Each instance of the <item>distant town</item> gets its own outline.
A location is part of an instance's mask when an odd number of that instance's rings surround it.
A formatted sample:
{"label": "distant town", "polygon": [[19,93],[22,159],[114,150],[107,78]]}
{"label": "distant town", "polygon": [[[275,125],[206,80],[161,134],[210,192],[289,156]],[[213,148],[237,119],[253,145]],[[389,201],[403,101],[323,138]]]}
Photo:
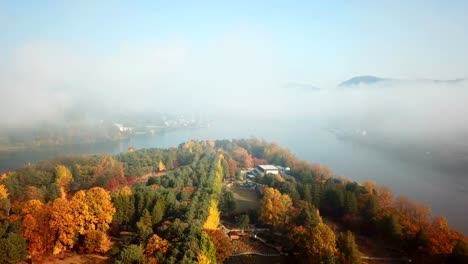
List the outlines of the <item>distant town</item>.
{"label": "distant town", "polygon": [[66,114],[64,118],[59,120],[40,121],[25,125],[28,127],[4,127],[0,128],[0,150],[8,150],[26,147],[31,147],[74,144],[93,143],[122,140],[134,136],[151,135],[174,129],[191,129],[211,126],[212,122],[201,117],[188,116],[184,115],[174,115],[158,113],[148,114],[124,114],[105,116],[99,118],[95,115],[85,115],[70,113],[72,114]]}

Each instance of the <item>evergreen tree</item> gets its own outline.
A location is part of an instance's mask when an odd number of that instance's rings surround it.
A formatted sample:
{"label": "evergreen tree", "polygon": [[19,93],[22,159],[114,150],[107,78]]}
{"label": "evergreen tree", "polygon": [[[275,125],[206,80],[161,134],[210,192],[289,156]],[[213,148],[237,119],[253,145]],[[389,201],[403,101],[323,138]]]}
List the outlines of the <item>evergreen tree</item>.
{"label": "evergreen tree", "polygon": [[143,247],[136,245],[131,245],[127,247],[121,252],[119,259],[115,263],[122,264],[142,264],[146,263],[146,258],[145,256]]}
{"label": "evergreen tree", "polygon": [[152,219],[150,214],[148,210],[146,209],[145,208],[140,219],[136,224],[138,231],[139,236],[141,241],[145,241],[153,234],[152,223]]}
{"label": "evergreen tree", "polygon": [[166,204],[164,200],[163,199],[159,199],[154,206],[151,214],[153,226],[159,223],[163,218],[165,213],[166,208]]}
{"label": "evergreen tree", "polygon": [[238,221],[239,226],[242,230],[246,228],[249,224],[250,220],[249,215],[245,214],[243,214],[239,216]]}
{"label": "evergreen tree", "polygon": [[8,221],[0,222],[0,257],[1,263],[12,264],[19,263],[25,259],[27,254],[27,246],[26,242],[23,237],[19,233],[19,226],[12,222]]}
{"label": "evergreen tree", "polygon": [[371,219],[375,217],[376,216],[379,209],[379,206],[378,199],[375,195],[371,195],[367,201],[367,202],[364,209],[364,216],[369,219]]}
{"label": "evergreen tree", "polygon": [[344,204],[344,209],[345,213],[354,215],[355,214],[356,214],[358,210],[356,197],[354,193],[349,191],[346,191],[345,195]]}
{"label": "evergreen tree", "polygon": [[338,264],[336,256],[334,255],[332,251],[328,250],[326,250],[324,254],[321,258],[321,263],[324,264]]}
{"label": "evergreen tree", "polygon": [[357,245],[355,241],[355,239],[351,231],[348,231],[344,233],[341,233],[337,242],[337,244],[338,248],[342,255],[341,254],[342,263],[349,264],[357,264],[361,263],[361,259],[360,258],[361,256]]}
{"label": "evergreen tree", "polygon": [[399,221],[396,215],[392,214],[390,214],[383,218],[382,223],[382,228],[383,234],[384,234],[389,237],[394,239],[398,239],[402,237],[403,233],[402,232],[402,226]]}

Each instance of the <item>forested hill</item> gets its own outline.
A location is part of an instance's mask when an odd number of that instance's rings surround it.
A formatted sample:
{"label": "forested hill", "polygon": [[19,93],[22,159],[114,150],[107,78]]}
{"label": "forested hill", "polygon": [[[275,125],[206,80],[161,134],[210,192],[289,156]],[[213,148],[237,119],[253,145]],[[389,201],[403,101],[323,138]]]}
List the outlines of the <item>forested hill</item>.
{"label": "forested hill", "polygon": [[[326,263],[359,263],[371,253],[365,244],[355,238],[364,238],[370,241],[381,241],[395,253],[392,260],[438,263],[444,262],[461,263],[467,260],[468,250],[467,238],[463,234],[451,229],[443,216],[432,216],[429,206],[419,204],[405,197],[393,197],[391,189],[371,182],[359,183],[336,176],[328,166],[299,160],[291,152],[272,143],[254,139],[238,140],[194,141],[183,143],[174,148],[132,150],[115,156],[103,155],[69,157],[43,162],[3,174],[0,178],[0,263],[18,263],[30,257],[35,263],[79,255],[99,254],[101,263],[231,263],[242,260],[241,255],[254,253],[271,256],[281,255],[281,262]],[[248,170],[262,164],[280,165],[280,174],[257,173],[246,176]],[[253,198],[248,201],[239,194],[249,194]]]}

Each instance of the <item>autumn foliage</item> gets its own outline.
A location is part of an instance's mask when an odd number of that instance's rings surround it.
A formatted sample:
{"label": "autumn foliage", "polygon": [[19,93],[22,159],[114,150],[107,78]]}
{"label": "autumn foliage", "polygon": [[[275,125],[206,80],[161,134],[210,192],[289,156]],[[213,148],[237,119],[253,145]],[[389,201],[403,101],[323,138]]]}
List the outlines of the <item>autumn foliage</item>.
{"label": "autumn foliage", "polygon": [[62,252],[73,248],[75,242],[74,239],[78,227],[75,221],[74,217],[73,210],[70,203],[67,199],[63,198],[58,198],[51,204],[49,225],[54,232],[56,239],[53,251],[53,254],[58,254]]}
{"label": "autumn foliage", "polygon": [[[96,155],[91,158],[66,159],[32,166],[0,176],[0,252],[18,252],[15,264],[26,257],[26,247],[35,262],[49,254],[60,255],[75,250],[81,253],[109,254],[111,263],[221,263],[233,253],[233,243],[220,227],[220,215],[228,211],[225,201],[235,200],[227,185],[223,187],[223,177],[232,177],[239,174],[241,168],[248,168],[258,164],[272,164],[292,167],[289,171],[276,176],[258,176],[251,185],[263,195],[258,212],[250,211],[238,218],[237,227],[244,228],[249,222],[255,226],[260,222],[273,228],[272,232],[263,232],[269,243],[300,253],[298,257],[314,263],[360,263],[360,255],[355,239],[364,235],[381,240],[386,246],[403,251],[409,256],[420,254],[428,258],[439,257],[444,261],[450,259],[464,259],[468,251],[466,237],[450,228],[445,218],[441,216],[433,217],[430,206],[422,205],[406,197],[394,197],[390,188],[367,182],[360,184],[344,178],[335,178],[329,166],[297,160],[289,151],[274,144],[254,140],[192,141],[167,150],[156,149],[140,150],[115,156]],[[339,229],[350,229],[337,237],[333,230],[322,220],[321,213],[329,221],[337,223]],[[150,179],[139,177],[154,171],[168,171]],[[111,225],[112,235],[124,238],[126,242],[116,240],[113,244],[108,234]],[[131,237],[136,230],[138,236]]]}
{"label": "autumn foliage", "polygon": [[54,245],[54,236],[49,224],[50,218],[50,210],[48,206],[37,200],[29,200],[24,206],[22,210],[22,215],[23,219],[22,224],[22,234],[24,238],[28,241],[28,248],[32,256],[37,259],[41,259],[45,252],[51,253]]}
{"label": "autumn foliage", "polygon": [[205,231],[208,235],[210,239],[213,243],[216,249],[216,255],[217,263],[223,263],[225,259],[232,255],[233,250],[233,246],[228,236],[220,229],[215,229],[217,230],[205,230]]}
{"label": "autumn foliage", "polygon": [[31,200],[26,202],[22,210],[22,223],[23,237],[27,240],[29,249],[33,257],[40,260],[44,254],[48,253],[59,254],[73,248],[75,244],[75,237],[78,235],[84,235],[84,247],[87,252],[105,253],[111,248],[111,243],[109,238],[106,233],[115,211],[111,202],[109,194],[102,188],[95,187],[89,190],[76,193],[70,201],[65,198],[57,198],[51,203],[45,204],[38,200]]}
{"label": "autumn foliage", "polygon": [[153,234],[149,239],[146,246],[145,250],[145,254],[148,259],[153,261],[150,262],[157,263],[158,261],[158,255],[162,257],[164,257],[167,253],[171,245],[168,241],[160,237],[156,234]]}
{"label": "autumn foliage", "polygon": [[292,201],[290,197],[286,194],[281,194],[277,189],[266,187],[268,188],[264,188],[264,195],[261,202],[261,206],[259,212],[259,218],[264,222],[272,225],[273,226],[279,226],[288,223],[290,216],[291,218],[290,211],[292,205]]}

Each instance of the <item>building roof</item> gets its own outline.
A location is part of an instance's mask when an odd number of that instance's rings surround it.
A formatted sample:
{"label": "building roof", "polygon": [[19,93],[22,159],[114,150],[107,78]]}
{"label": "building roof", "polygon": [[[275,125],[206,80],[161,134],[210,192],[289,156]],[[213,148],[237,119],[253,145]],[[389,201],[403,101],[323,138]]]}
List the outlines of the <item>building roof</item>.
{"label": "building roof", "polygon": [[278,170],[278,167],[277,167],[273,165],[258,165],[258,167],[259,167],[263,170]]}

